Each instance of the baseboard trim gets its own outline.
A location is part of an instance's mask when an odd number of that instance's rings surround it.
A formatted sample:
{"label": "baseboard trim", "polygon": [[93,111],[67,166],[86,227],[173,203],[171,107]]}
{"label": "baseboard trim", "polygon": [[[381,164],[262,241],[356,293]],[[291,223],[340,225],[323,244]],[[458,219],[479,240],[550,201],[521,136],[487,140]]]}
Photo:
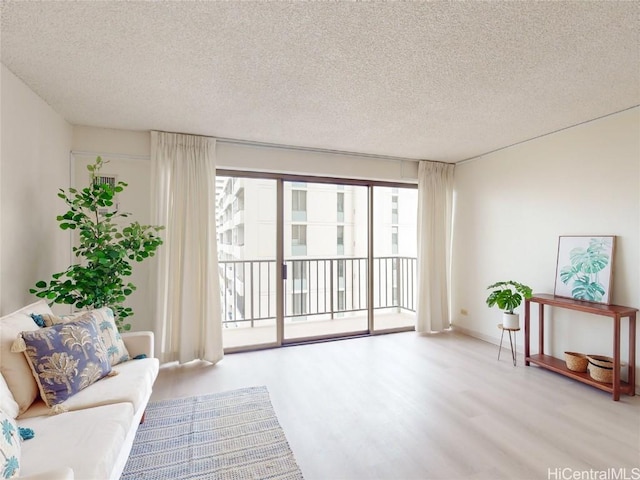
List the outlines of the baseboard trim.
{"label": "baseboard trim", "polygon": [[[457,332],[495,345],[499,347],[500,341],[500,337],[495,337],[478,332],[467,328],[452,324],[451,328]],[[521,344],[516,342],[518,349],[519,356],[523,353],[524,343]],[[640,396],[640,384],[635,384],[635,394]],[[507,346],[508,349],[508,343]]]}

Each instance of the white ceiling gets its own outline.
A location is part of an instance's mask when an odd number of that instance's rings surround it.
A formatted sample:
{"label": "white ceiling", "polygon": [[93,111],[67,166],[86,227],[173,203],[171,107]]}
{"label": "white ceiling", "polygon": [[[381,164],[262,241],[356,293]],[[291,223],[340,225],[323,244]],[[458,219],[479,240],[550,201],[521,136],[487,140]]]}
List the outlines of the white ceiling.
{"label": "white ceiling", "polygon": [[2,1],[1,59],[3,63],[72,124],[136,130],[164,130],[279,144],[451,162],[466,159],[640,104],[640,2],[365,2],[46,2]]}

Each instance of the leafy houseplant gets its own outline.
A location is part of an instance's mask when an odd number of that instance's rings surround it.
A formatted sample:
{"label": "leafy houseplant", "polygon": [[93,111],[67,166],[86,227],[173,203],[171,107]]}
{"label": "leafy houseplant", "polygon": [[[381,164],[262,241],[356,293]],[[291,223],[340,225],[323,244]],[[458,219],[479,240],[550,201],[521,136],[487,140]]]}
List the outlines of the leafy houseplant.
{"label": "leafy houseplant", "polygon": [[163,240],[156,234],[165,227],[145,225],[135,222],[123,226],[122,220],[131,214],[118,211],[114,204],[114,196],[122,191],[128,185],[121,181],[114,185],[98,182],[98,175],[105,162],[98,156],[95,163],[87,166],[90,176],[90,185],[80,190],[69,188],[67,193],[61,189],[57,196],[64,200],[70,209],[65,214],[57,217],[62,230],[77,230],[79,234],[78,246],[73,246],[73,251],[80,262],[69,267],[65,271],[52,275],[50,282],[38,281],[30,292],[55,303],[75,305],[76,309],[109,307],[113,309],[119,331],[128,331],[132,326],[124,320],[133,315],[133,310],[123,305],[126,299],[136,288],[131,282],[125,282],[125,278],[132,274],[132,262],[139,262],[154,255]]}
{"label": "leafy houseplant", "polygon": [[503,325],[504,328],[519,328],[519,316],[513,312],[522,303],[523,299],[531,298],[532,294],[532,289],[525,285],[511,280],[509,281],[503,281],[495,283],[486,288],[493,290],[487,298],[486,302],[489,307],[497,306],[504,312]]}

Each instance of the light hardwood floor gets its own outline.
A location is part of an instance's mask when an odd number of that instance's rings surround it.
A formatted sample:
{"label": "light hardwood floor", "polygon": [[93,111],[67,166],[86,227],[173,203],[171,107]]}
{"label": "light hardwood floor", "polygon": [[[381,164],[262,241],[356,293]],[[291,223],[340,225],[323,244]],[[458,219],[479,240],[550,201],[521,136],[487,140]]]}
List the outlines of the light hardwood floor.
{"label": "light hardwood floor", "polygon": [[[512,365],[508,347],[497,362],[497,346],[454,332],[425,336],[410,332],[228,355],[215,367],[203,362],[162,366],[151,400],[216,392],[256,385],[266,385],[281,424],[306,479],[563,479],[574,473],[626,468],[626,478],[640,478],[640,397],[622,396],[620,402],[613,402],[609,394],[533,366],[525,368],[520,354],[517,368]],[[574,478],[604,478],[583,476]]]}

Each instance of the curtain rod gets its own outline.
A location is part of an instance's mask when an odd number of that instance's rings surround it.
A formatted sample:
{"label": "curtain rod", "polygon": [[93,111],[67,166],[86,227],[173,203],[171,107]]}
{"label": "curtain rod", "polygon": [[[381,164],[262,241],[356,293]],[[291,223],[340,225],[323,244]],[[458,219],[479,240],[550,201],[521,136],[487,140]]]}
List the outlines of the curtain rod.
{"label": "curtain rod", "polygon": [[[255,146],[269,148],[304,151],[315,153],[323,153],[337,155],[344,155],[379,159],[400,162],[404,161],[413,162],[425,161],[423,159],[419,159],[384,155],[353,152],[340,150],[316,148],[312,147],[294,146],[283,144],[279,144],[262,142],[258,142],[229,138],[217,138],[217,141],[222,143],[249,146]],[[445,163],[443,162],[434,162],[437,163]]]}
{"label": "curtain rod", "polygon": [[271,148],[277,149],[294,150],[318,153],[324,153],[336,155],[344,155],[379,159],[400,162],[404,161],[413,162],[428,161],[434,163],[450,164],[448,162],[436,161],[431,160],[402,157],[374,154],[361,153],[338,150],[299,146],[245,140],[232,138],[201,135],[179,132],[157,131],[158,132],[186,135],[200,136],[213,139],[220,143]]}

